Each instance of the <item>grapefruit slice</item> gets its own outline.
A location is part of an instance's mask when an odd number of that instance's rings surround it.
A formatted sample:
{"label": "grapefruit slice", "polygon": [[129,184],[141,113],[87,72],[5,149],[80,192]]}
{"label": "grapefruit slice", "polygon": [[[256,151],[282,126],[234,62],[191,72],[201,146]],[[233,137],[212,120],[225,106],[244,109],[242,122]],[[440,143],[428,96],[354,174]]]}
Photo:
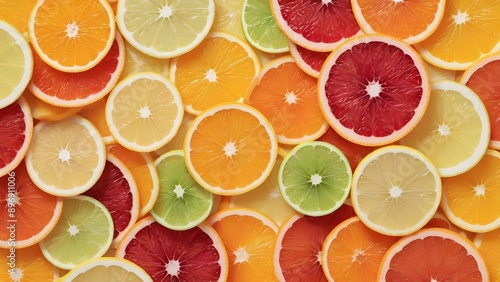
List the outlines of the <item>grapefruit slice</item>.
{"label": "grapefruit slice", "polygon": [[228,263],[226,251],[222,241],[213,228],[206,223],[202,223],[192,229],[181,231],[170,230],[157,222],[150,216],[136,223],[119,244],[116,251],[116,257],[124,258],[129,260],[145,270],[155,282],[168,281],[226,281],[228,273]]}
{"label": "grapefruit slice", "polygon": [[372,146],[386,145],[395,142],[410,132],[422,118],[428,103],[430,91],[429,80],[423,62],[417,52],[408,44],[396,39],[385,36],[375,35],[364,35],[347,40],[343,45],[333,51],[324,64],[320,72],[318,87],[321,108],[330,125],[343,137],[357,144]]}
{"label": "grapefruit slice", "polygon": [[299,67],[306,73],[311,76],[318,78],[320,70],[324,62],[330,54],[331,52],[328,51],[324,52],[315,51],[307,49],[301,46],[296,44],[292,41],[288,39],[288,43],[290,54]]}

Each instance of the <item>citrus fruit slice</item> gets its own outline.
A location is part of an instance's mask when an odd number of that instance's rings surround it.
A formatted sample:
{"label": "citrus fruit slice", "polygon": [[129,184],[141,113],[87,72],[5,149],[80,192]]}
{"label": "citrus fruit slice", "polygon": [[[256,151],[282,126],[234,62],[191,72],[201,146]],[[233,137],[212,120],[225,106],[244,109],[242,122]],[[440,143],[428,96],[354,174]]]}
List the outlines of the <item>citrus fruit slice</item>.
{"label": "citrus fruit slice", "polygon": [[32,11],[28,27],[30,42],[42,60],[55,69],[67,72],[79,72],[87,70],[97,65],[105,56],[111,48],[115,35],[115,25],[113,12],[106,0],[66,0],[62,1],[56,0],[37,1]]}
{"label": "citrus fruit slice", "polygon": [[[0,200],[0,231],[0,248],[24,248],[39,243],[54,228],[62,212],[62,199],[44,192],[35,185],[28,176],[24,163],[22,163],[14,170],[0,178]],[[14,227],[11,231],[15,231],[15,238],[11,238],[11,232],[7,232],[9,227]]]}
{"label": "citrus fruit slice", "polygon": [[27,41],[18,30],[6,22],[0,20],[0,36],[2,39],[0,42],[0,109],[5,107],[15,102],[20,97],[30,81],[33,71],[33,55]]}
{"label": "citrus fruit slice", "polygon": [[183,112],[183,104],[179,93],[174,85],[164,77],[159,74],[146,72],[132,75],[121,81],[118,84],[110,93],[107,101],[105,111],[107,124],[112,134],[119,144],[131,150],[141,152],[148,152],[153,151],[161,147],[170,141],[176,133],[182,120]]}
{"label": "citrus fruit slice", "polygon": [[14,103],[0,110],[0,135],[4,137],[0,139],[0,151],[2,152],[0,156],[0,177],[6,175],[20,164],[27,153],[32,140],[33,130],[33,120],[30,108],[25,99],[21,97]]}
{"label": "citrus fruit slice", "polygon": [[27,30],[29,18],[32,10],[37,0],[28,0],[20,2],[16,0],[1,0],[0,5],[2,8],[0,12],[0,21],[4,21],[10,24],[17,30],[27,38]]}
{"label": "citrus fruit slice", "polygon": [[140,51],[148,55],[158,58],[170,58],[179,56],[190,51],[202,42],[208,33],[213,23],[215,14],[215,6],[213,0],[197,0],[187,1],[179,0],[165,1],[161,3],[155,0],[126,0],[122,1],[118,1],[116,17],[117,25],[125,39],[132,45]]}
{"label": "citrus fruit slice", "polygon": [[425,61],[424,60],[424,64],[426,71],[427,69],[428,76],[431,83],[443,80],[453,80],[451,81],[457,80],[457,78],[459,71],[444,69],[433,65]]}
{"label": "citrus fruit slice", "polygon": [[242,26],[242,21],[241,14],[244,0],[214,0],[215,8],[215,16],[213,24],[210,32],[225,32],[233,35],[241,39],[245,39],[245,37]]}
{"label": "citrus fruit slice", "polygon": [[299,67],[306,73],[313,77],[317,78],[319,77],[319,73],[323,64],[331,53],[330,51],[322,52],[309,50],[301,46],[294,43],[290,40],[288,40],[290,54]]}
{"label": "citrus fruit slice", "polygon": [[385,253],[400,237],[383,235],[370,229],[360,221],[358,217],[353,217],[344,221],[338,225],[329,233],[324,242],[321,254],[321,265],[326,276],[329,281],[376,281],[378,269]]}
{"label": "citrus fruit slice", "polygon": [[187,54],[173,59],[170,66],[170,78],[175,84],[181,95],[186,111],[195,115],[208,108],[224,102],[233,102],[242,101],[247,89],[252,81],[257,75],[260,69],[259,61],[255,53],[247,42],[231,35],[218,32],[209,34],[205,40],[196,48]]}
{"label": "citrus fruit slice", "polygon": [[248,90],[246,100],[248,104],[254,107],[266,116],[273,127],[278,138],[278,142],[286,144],[297,144],[307,141],[312,141],[321,136],[327,130],[328,125],[321,111],[317,96],[317,79],[308,75],[299,68],[291,56],[285,56],[274,60],[267,64],[253,81]]}
{"label": "citrus fruit slice", "polygon": [[3,281],[13,281],[17,282],[34,281],[38,281],[49,282],[56,281],[58,271],[43,255],[38,245],[34,245],[29,247],[20,249],[15,249],[15,252],[11,252],[10,249],[0,249],[0,273],[2,273]]}
{"label": "citrus fruit slice", "polygon": [[182,150],[173,150],[161,156],[155,161],[155,165],[160,181],[160,189],[158,198],[153,207],[151,214],[156,221],[168,228],[175,230],[186,230],[194,227],[202,222],[208,217],[213,205],[213,195],[202,187],[192,178],[187,169],[184,158],[184,154]]}
{"label": "citrus fruit slice", "polygon": [[363,145],[374,146],[390,144],[406,135],[421,119],[425,111],[429,98],[430,89],[429,82],[423,63],[418,54],[411,46],[401,41],[386,36],[376,35],[366,35],[350,39],[333,51],[324,64],[320,72],[318,87],[321,108],[330,125],[342,136],[352,142]]}
{"label": "citrus fruit slice", "polygon": [[175,136],[166,144],[153,152],[159,156],[160,156],[173,150],[182,149],[183,149],[184,144],[184,140],[189,127],[196,116],[185,112],[180,126]]}
{"label": "citrus fruit slice", "polygon": [[498,281],[500,278],[500,257],[497,250],[500,243],[500,229],[496,229],[489,232],[483,233],[479,233],[475,236],[474,241],[474,245],[478,248],[479,252],[484,260],[489,273],[489,277],[491,281]]}
{"label": "citrus fruit slice", "polygon": [[445,0],[406,1],[351,0],[354,15],[359,25],[364,32],[368,34],[382,34],[392,36],[400,39],[412,44],[422,41],[434,32],[443,18],[445,7]]}
{"label": "citrus fruit slice", "polygon": [[273,14],[277,24],[287,37],[295,43],[310,50],[321,51],[330,51],[335,49],[343,40],[362,33],[352,11],[350,0],[321,1],[283,0],[271,0],[270,2]]}
{"label": "citrus fruit slice", "polygon": [[378,281],[415,281],[419,280],[438,281],[448,280],[453,281],[489,281],[487,269],[483,259],[475,246],[470,241],[455,233],[446,229],[436,228],[430,228],[418,231],[401,239],[397,242],[385,253],[379,270]]}
{"label": "citrus fruit slice", "polygon": [[241,207],[254,210],[264,214],[270,218],[280,226],[282,223],[296,212],[283,198],[281,194],[278,179],[280,167],[287,153],[283,149],[279,149],[275,164],[270,174],[263,183],[256,188],[243,194],[229,197],[227,204],[229,208],[236,207]]}
{"label": "citrus fruit slice", "polygon": [[108,257],[104,258],[97,258],[88,260],[77,266],[70,271],[63,277],[64,281],[78,282],[93,281],[122,282],[122,281],[133,282],[151,282],[153,281],[149,275],[141,268],[135,264],[125,259]]}
{"label": "citrus fruit slice", "polygon": [[383,234],[395,236],[403,236],[419,230],[431,219],[439,206],[442,192],[441,181],[438,171],[427,157],[418,151],[408,147],[391,145],[376,150],[366,156],[358,166],[354,173],[351,191],[351,198],[352,204],[360,220],[373,230]]}
{"label": "citrus fruit slice", "polygon": [[486,232],[491,231],[500,227],[500,188],[497,184],[500,179],[500,152],[493,150],[488,150],[479,162],[472,168],[468,171],[455,177],[443,178],[442,182],[443,188],[443,192],[441,202],[441,206],[447,217],[456,225],[465,230],[473,232]]}
{"label": "citrus fruit slice", "polygon": [[78,111],[78,115],[90,121],[96,128],[101,136],[103,143],[107,145],[117,143],[113,136],[106,122],[105,113],[105,109],[108,96],[104,96],[104,97],[90,104],[83,107]]}
{"label": "citrus fruit slice", "polygon": [[92,197],[96,199],[103,204],[110,213],[113,220],[114,231],[113,238],[112,247],[116,247],[121,239],[137,220],[139,213],[139,197],[136,184],[132,174],[125,164],[109,152],[106,156],[106,162],[104,170],[99,179],[90,189],[84,192],[84,195]]}
{"label": "citrus fruit slice", "polygon": [[282,53],[288,51],[287,37],[277,25],[271,10],[270,1],[266,0],[244,0],[241,15],[243,29],[246,40],[255,48],[264,52],[271,53]]}
{"label": "citrus fruit slice", "polygon": [[150,216],[136,223],[123,239],[116,251],[116,256],[127,259],[144,269],[155,282],[166,281],[226,281],[228,270],[227,254],[222,241],[213,228],[206,223],[202,223],[188,230],[180,231],[171,230],[161,225]]}
{"label": "citrus fruit slice", "polygon": [[72,269],[77,265],[89,259],[100,257],[107,251],[111,244],[113,237],[113,221],[111,215],[104,205],[97,200],[91,197],[80,195],[72,197],[68,197],[63,200],[63,208],[61,216],[55,227],[39,244],[44,256],[55,266],[64,269]]}
{"label": "citrus fruit slice", "polygon": [[280,189],[284,199],[290,206],[300,213],[311,216],[320,216],[332,213],[341,206],[349,195],[352,178],[352,172],[348,160],[338,148],[326,142],[318,141],[303,142],[292,149],[287,155],[281,165],[278,178]]}
{"label": "citrus fruit slice", "polygon": [[46,64],[36,52],[33,53],[34,61],[33,77],[28,87],[31,92],[40,99],[49,104],[61,107],[80,107],[94,103],[108,94],[117,83],[121,73],[125,61],[124,52],[124,45],[122,37],[116,32],[116,36],[109,50],[98,64],[88,70],[76,73],[69,73],[65,71],[60,71]]}
{"label": "citrus fruit slice", "polygon": [[243,208],[233,208],[220,211],[211,216],[208,221],[219,235],[224,243],[229,262],[228,281],[278,281],[275,275],[275,271],[273,262],[274,248],[277,236],[278,226],[271,219],[256,211]]}
{"label": "citrus fruit slice", "polygon": [[229,195],[238,195],[249,191],[260,185],[269,175],[275,162],[278,150],[277,139],[272,127],[263,115],[253,107],[238,103],[230,103],[216,106],[203,112],[194,119],[186,134],[184,148],[186,165],[191,175],[200,185],[214,194]]}
{"label": "citrus fruit slice", "polygon": [[106,154],[104,144],[96,128],[87,120],[79,116],[75,115],[62,120],[51,122],[39,122],[34,128],[33,139],[26,155],[26,165],[28,173],[34,184],[47,193],[58,196],[74,196],[80,194],[89,189],[96,183],[104,169]]}
{"label": "citrus fruit slice", "polygon": [[324,241],[333,228],[345,220],[355,215],[353,208],[347,205],[343,205],[338,209],[330,214],[324,216],[312,217],[300,214],[294,215],[284,222],[282,226],[279,228],[277,241],[275,249],[274,262],[276,269],[276,275],[280,281],[316,281],[318,282],[327,281],[320,262],[322,247]]}
{"label": "citrus fruit slice", "polygon": [[169,59],[161,59],[153,57],[143,53],[135,48],[129,43],[127,41],[124,45],[125,49],[125,61],[123,69],[119,81],[123,80],[130,75],[135,74],[141,72],[152,72],[160,74],[166,77],[168,76],[169,66]]}
{"label": "citrus fruit slice", "polygon": [[21,96],[25,98],[29,105],[33,118],[39,121],[57,121],[68,117],[75,114],[80,111],[84,107],[61,107],[52,105],[45,102],[37,97],[28,90],[30,89],[25,89],[24,93]]}
{"label": "citrus fruit slice", "polygon": [[495,53],[479,60],[470,66],[462,75],[459,80],[460,83],[464,84],[472,90],[481,100],[486,108],[489,117],[491,130],[489,146],[494,149],[500,149],[500,124],[497,122],[500,118],[500,110],[498,105],[500,104],[500,85],[498,85],[496,78],[500,73],[500,53]]}
{"label": "citrus fruit slice", "polygon": [[465,172],[477,164],[486,152],[490,138],[490,124],[487,110],[479,97],[469,88],[459,83],[451,81],[441,81],[431,84],[431,92],[430,99],[427,109],[418,125],[407,135],[400,140],[400,144],[414,148],[425,154],[437,168],[442,177],[454,176]]}
{"label": "citrus fruit slice", "polygon": [[497,16],[500,12],[500,6],[489,2],[471,2],[467,0],[449,0],[446,1],[444,14],[436,30],[427,38],[414,46],[426,61],[441,68],[455,70],[464,70],[474,62],[488,54],[500,50],[500,20]]}
{"label": "citrus fruit slice", "polygon": [[141,153],[129,150],[118,144],[108,145],[107,150],[116,157],[130,170],[137,187],[139,198],[139,213],[138,218],[141,218],[147,214],[153,207],[157,199],[159,191],[159,180],[157,171],[154,165],[153,160],[149,154],[145,153]]}

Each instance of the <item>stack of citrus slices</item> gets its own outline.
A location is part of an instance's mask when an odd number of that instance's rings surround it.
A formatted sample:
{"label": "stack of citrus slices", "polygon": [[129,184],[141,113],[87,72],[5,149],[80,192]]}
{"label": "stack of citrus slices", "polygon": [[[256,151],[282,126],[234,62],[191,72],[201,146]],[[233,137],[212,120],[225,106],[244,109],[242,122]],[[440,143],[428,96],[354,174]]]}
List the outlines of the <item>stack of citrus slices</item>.
{"label": "stack of citrus slices", "polygon": [[39,0],[0,0],[0,281],[315,281],[500,281],[500,83],[500,2],[457,0],[396,1],[364,0]]}

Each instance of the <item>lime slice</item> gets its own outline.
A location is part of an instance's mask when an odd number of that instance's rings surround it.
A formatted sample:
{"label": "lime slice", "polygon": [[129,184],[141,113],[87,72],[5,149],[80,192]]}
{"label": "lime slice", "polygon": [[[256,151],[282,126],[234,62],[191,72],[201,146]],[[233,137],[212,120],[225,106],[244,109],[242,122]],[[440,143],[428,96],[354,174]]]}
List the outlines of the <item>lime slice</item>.
{"label": "lime slice", "polygon": [[213,203],[213,195],[198,184],[190,175],[185,164],[184,155],[182,150],[173,150],[161,156],[154,162],[160,179],[160,189],[159,194],[151,213],[155,220],[167,228],[175,230],[186,230],[192,228],[205,220],[210,213]]}
{"label": "lime slice", "polygon": [[246,38],[252,46],[259,50],[269,53],[282,53],[288,51],[288,42],[287,38],[277,25],[273,16],[269,0],[245,0],[243,4],[242,15],[242,24],[244,33]]}
{"label": "lime slice", "polygon": [[285,158],[280,168],[278,180],[283,197],[287,203],[300,213],[311,216],[319,216],[328,214],[339,208],[344,202],[349,194],[352,177],[352,172],[348,160],[338,148],[326,142],[320,141],[313,141],[311,142],[303,142],[292,149]]}
{"label": "lime slice", "polygon": [[63,202],[63,210],[60,219],[54,228],[45,239],[40,242],[40,246],[43,254],[47,260],[57,267],[64,269],[72,269],[77,265],[89,259],[100,257],[105,253],[111,245],[113,238],[114,228],[111,215],[104,205],[95,199],[88,196],[79,195],[77,196],[65,198]]}

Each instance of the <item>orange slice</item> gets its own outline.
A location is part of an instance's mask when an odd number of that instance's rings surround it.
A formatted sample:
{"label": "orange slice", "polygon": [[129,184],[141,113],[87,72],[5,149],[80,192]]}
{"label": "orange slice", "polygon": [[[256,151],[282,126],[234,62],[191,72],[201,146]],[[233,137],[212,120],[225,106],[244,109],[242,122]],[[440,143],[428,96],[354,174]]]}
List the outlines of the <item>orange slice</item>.
{"label": "orange slice", "polygon": [[22,96],[25,98],[29,105],[32,113],[33,118],[40,121],[57,121],[65,118],[75,114],[80,111],[84,107],[61,107],[52,105],[45,102],[37,97],[33,94],[26,88]]}
{"label": "orange slice", "polygon": [[66,72],[79,72],[87,70],[97,65],[109,51],[115,37],[115,25],[113,12],[106,0],[47,0],[38,1],[32,11],[28,28],[31,43],[42,60],[54,68]]}
{"label": "orange slice", "polygon": [[2,8],[0,11],[0,21],[6,21],[18,30],[19,32],[27,37],[27,32],[28,24],[31,12],[37,1],[38,0],[28,0],[24,1],[10,0],[0,0],[0,5]]}
{"label": "orange slice", "polygon": [[245,104],[235,103],[228,103],[219,105],[205,111],[195,118],[186,135],[184,148],[187,167],[195,180],[206,189],[215,194],[228,195],[238,195],[249,191],[260,185],[269,175],[275,162],[278,150],[277,139],[272,127],[264,116],[254,108]]}
{"label": "orange slice", "polygon": [[85,106],[78,111],[78,115],[90,121],[96,128],[99,132],[103,141],[107,145],[117,143],[111,132],[106,122],[105,113],[105,108],[108,96],[104,96],[104,97],[96,101],[91,104]]}
{"label": "orange slice", "polygon": [[483,233],[479,233],[475,236],[474,241],[475,246],[478,247],[479,251],[485,262],[490,276],[490,281],[499,281],[500,277],[500,257],[498,254],[498,248],[500,245],[500,229],[496,229],[489,232]]}
{"label": "orange slice", "polygon": [[[56,281],[58,271],[44,256],[38,245],[33,245],[33,246],[21,249],[16,249],[12,256],[12,254],[9,249],[0,249],[0,273],[2,273],[3,281],[17,281],[21,282],[28,281]],[[14,257],[12,261],[9,256]]]}

